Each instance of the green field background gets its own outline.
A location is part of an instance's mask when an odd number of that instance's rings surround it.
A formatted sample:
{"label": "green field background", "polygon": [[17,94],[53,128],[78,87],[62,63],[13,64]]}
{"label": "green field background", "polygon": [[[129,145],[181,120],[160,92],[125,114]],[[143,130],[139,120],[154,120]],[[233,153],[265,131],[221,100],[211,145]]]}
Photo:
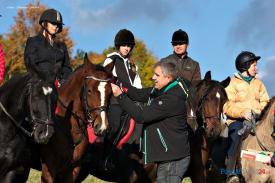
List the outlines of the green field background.
{"label": "green field background", "polygon": [[[40,181],[40,177],[41,173],[40,172],[35,170],[31,170],[28,181],[26,182],[29,183],[39,183]],[[88,176],[83,183],[108,183],[110,182],[103,181],[92,176]],[[190,179],[189,178],[185,178],[183,181],[183,183],[192,183]]]}

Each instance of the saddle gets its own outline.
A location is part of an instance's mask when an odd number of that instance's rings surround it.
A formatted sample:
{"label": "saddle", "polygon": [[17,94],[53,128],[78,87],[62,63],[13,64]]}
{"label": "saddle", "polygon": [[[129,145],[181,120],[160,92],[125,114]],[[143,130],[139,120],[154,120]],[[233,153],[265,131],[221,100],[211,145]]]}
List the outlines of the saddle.
{"label": "saddle", "polygon": [[142,130],[142,124],[138,124],[127,114],[121,116],[121,124],[120,129],[117,134],[114,140],[113,141],[113,146],[116,146],[117,149],[122,149],[122,146],[126,143],[132,144],[133,143],[139,143],[139,140],[141,136]]}
{"label": "saddle", "polygon": [[120,129],[113,140],[107,137],[106,135],[103,147],[104,149],[103,154],[100,160],[99,159],[98,167],[100,170],[109,171],[114,169],[117,159],[116,153],[122,150],[123,145],[128,144],[137,144],[139,143],[139,139],[141,135],[142,131],[142,124],[138,124],[127,114],[121,116],[121,124]]}

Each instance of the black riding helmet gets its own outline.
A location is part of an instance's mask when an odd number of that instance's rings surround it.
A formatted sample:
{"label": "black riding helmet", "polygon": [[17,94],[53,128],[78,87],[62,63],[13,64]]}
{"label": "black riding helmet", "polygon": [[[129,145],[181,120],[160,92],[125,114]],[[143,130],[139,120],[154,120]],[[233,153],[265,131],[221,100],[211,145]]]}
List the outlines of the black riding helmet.
{"label": "black riding helmet", "polygon": [[187,33],[181,29],[180,29],[176,31],[175,31],[172,36],[172,40],[171,43],[173,44],[178,43],[189,44],[189,38]]}
{"label": "black riding helmet", "polygon": [[126,29],[121,29],[116,35],[114,41],[115,47],[117,48],[122,45],[129,45],[133,48],[135,44],[135,40],[134,36],[132,32]]}
{"label": "black riding helmet", "polygon": [[256,56],[254,53],[247,51],[243,51],[236,57],[235,64],[236,68],[239,72],[243,72],[248,70],[250,66],[252,60],[253,61],[257,61],[261,58],[260,56]]}
{"label": "black riding helmet", "polygon": [[58,33],[62,31],[62,29],[63,25],[64,25],[62,20],[62,16],[59,11],[58,11],[54,9],[48,9],[44,11],[40,17],[39,22],[40,25],[44,28],[42,24],[44,22],[48,22],[52,23],[57,24],[59,28]]}

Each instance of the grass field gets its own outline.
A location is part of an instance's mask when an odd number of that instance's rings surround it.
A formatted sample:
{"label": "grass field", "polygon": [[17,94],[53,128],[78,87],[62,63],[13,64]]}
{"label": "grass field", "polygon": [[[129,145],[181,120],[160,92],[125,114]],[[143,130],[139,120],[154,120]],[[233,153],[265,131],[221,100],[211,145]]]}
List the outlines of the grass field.
{"label": "grass field", "polygon": [[[26,182],[29,183],[39,183],[40,181],[41,172],[35,170],[31,170],[28,181]],[[83,183],[109,183],[105,181],[103,181],[92,176],[88,176]]]}
{"label": "grass field", "polygon": [[[41,173],[40,172],[35,170],[31,170],[28,181],[26,182],[29,183],[36,183],[40,182],[40,177]],[[86,178],[84,182],[83,180],[83,183],[107,183],[109,182],[103,181],[92,176],[90,176]],[[190,179],[189,178],[185,178],[183,181],[183,183],[192,183]]]}

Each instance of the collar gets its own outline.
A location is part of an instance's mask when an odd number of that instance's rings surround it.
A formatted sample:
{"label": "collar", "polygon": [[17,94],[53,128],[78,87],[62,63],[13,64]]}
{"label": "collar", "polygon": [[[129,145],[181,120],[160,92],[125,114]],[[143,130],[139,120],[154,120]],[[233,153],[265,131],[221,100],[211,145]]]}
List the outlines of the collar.
{"label": "collar", "polygon": [[110,56],[117,55],[118,56],[125,62],[129,60],[128,57],[125,58],[121,56],[118,52],[114,51],[116,52],[113,52],[107,55],[107,57],[112,57]]}
{"label": "collar", "polygon": [[174,52],[173,53],[176,57],[180,59],[184,59],[188,58],[188,53],[187,51],[183,58],[181,58],[181,56]]}
{"label": "collar", "polygon": [[236,72],[238,73],[235,73],[235,77],[236,77],[245,81],[249,84],[250,84],[250,83],[253,79],[255,77],[249,76],[243,76],[240,72]]}
{"label": "collar", "polygon": [[148,99],[147,103],[148,107],[150,105],[152,101],[155,97],[160,95],[160,93],[164,93],[166,92],[177,85],[179,82],[178,80],[173,80],[175,81],[170,82],[168,85],[163,88],[159,90],[158,90],[155,88],[152,89],[150,93],[150,97]]}
{"label": "collar", "polygon": [[175,81],[170,82],[170,84],[168,84],[165,88],[164,86],[163,92],[166,92],[177,85],[179,82],[178,80],[173,80]]}

